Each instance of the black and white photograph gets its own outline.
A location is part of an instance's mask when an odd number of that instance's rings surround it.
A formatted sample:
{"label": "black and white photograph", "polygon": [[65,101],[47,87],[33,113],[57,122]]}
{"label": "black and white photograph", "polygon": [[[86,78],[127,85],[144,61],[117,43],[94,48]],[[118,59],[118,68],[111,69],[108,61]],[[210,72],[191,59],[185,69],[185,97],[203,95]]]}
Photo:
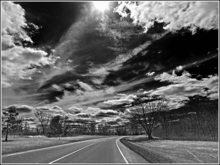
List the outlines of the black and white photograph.
{"label": "black and white photograph", "polygon": [[30,1],[10,1],[2,0],[1,5],[1,159],[0,164],[130,164],[219,164],[219,78],[218,74],[219,38],[219,1],[68,1]]}

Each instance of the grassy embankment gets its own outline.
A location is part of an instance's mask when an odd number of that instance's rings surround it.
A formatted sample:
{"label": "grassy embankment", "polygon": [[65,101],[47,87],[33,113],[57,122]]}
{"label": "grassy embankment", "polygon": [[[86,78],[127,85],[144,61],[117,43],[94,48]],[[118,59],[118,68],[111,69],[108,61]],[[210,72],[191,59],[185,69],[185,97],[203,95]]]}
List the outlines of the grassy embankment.
{"label": "grassy embankment", "polygon": [[146,136],[134,136],[127,138],[122,139],[121,142],[126,145],[126,146],[140,155],[148,161],[154,163],[171,163],[169,162],[178,163],[218,163],[218,100],[211,101],[206,99],[200,100],[195,100],[187,106],[179,109],[168,112],[165,117],[172,122],[168,122],[153,133],[154,137],[160,137],[156,140],[152,140],[148,141]]}
{"label": "grassy embankment", "polygon": [[143,135],[141,136],[137,136],[129,137],[122,139],[121,140],[122,143],[135,152],[151,163],[218,163],[218,142],[196,141],[185,141],[163,140],[152,140],[148,141]]}
{"label": "grassy embankment", "polygon": [[2,142],[2,155],[18,152],[36,149],[53,146],[70,143],[80,141],[92,139],[101,138],[106,137],[104,136],[96,136],[82,135],[84,136],[66,137],[61,137],[59,141],[59,137],[54,138],[42,137],[30,138],[26,137],[10,137],[8,141],[6,143],[3,139]]}

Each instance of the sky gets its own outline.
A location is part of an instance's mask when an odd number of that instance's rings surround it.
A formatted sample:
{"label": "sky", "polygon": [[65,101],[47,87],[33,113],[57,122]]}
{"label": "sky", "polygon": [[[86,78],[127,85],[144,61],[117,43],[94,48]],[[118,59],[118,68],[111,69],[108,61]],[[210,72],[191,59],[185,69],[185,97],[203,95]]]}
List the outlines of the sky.
{"label": "sky", "polygon": [[159,2],[155,1],[149,2],[109,2],[107,10],[101,10],[95,6],[93,2],[17,2],[3,1],[2,6],[2,100],[3,107],[16,106],[21,116],[35,124],[34,113],[39,109],[51,115],[65,114],[74,119],[87,121],[94,120],[98,122],[105,121],[114,124],[128,122],[123,118],[123,114],[115,110],[113,106],[130,100],[135,94],[146,93],[164,95],[170,99],[170,109],[176,109],[183,106],[182,102],[195,95],[205,96],[212,100],[218,100],[218,2],[183,2],[179,1],[167,2]]}

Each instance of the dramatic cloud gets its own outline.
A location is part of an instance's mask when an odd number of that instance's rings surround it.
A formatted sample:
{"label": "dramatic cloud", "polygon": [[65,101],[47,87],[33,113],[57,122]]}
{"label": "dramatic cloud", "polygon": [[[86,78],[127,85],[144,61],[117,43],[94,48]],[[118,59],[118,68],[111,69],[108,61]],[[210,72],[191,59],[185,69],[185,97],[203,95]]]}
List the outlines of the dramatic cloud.
{"label": "dramatic cloud", "polygon": [[176,99],[174,98],[178,96],[182,97],[182,100],[186,99],[186,97],[196,95],[207,96],[212,99],[216,98],[217,100],[218,98],[218,76],[216,75],[211,75],[207,78],[204,78],[200,80],[194,79],[196,78],[191,78],[191,75],[187,72],[183,72],[182,76],[178,76],[173,72],[172,74],[164,73],[160,74],[160,75],[155,77],[155,80],[164,81],[173,83],[173,84],[166,86],[161,87],[153,91],[152,94],[160,94],[168,96],[174,96],[173,99],[174,100]]}
{"label": "dramatic cloud", "polygon": [[86,109],[89,106],[93,106],[93,103],[103,101],[114,95],[114,88],[106,88],[106,90],[96,90],[89,92],[91,91],[83,91],[78,89],[73,93],[68,94],[68,93],[62,97],[63,98],[54,103],[50,104],[50,106],[57,105],[65,109],[68,109],[73,106]]}
{"label": "dramatic cloud", "polygon": [[139,2],[120,2],[119,6],[116,8],[116,12],[125,17],[129,14],[125,12],[127,8],[131,12],[129,13],[130,17],[134,20],[134,23],[138,23],[144,26],[146,31],[153,26],[155,21],[162,22],[166,24],[164,28],[173,31],[178,30],[182,28],[190,28],[194,32],[198,28],[206,29],[207,30],[214,29],[218,29],[218,2],[208,2],[190,1],[192,2],[184,1],[170,2],[166,1],[162,2],[158,1],[143,1]]}
{"label": "dramatic cloud", "polygon": [[2,87],[6,87],[10,86],[10,80],[17,79],[32,79],[31,76],[32,74],[36,72],[36,68],[30,69],[26,68],[30,66],[30,64],[45,65],[51,64],[51,60],[50,58],[46,58],[47,53],[41,50],[37,50],[32,48],[26,48],[19,46],[15,46],[15,47],[8,49],[2,52],[2,62],[3,60],[2,67],[3,84],[4,86]]}
{"label": "dramatic cloud", "polygon": [[[184,106],[185,102],[189,100],[188,97],[191,96],[199,95],[208,97],[213,100],[218,98],[218,76],[216,75],[211,75],[207,78],[204,78],[200,80],[194,79],[196,78],[191,78],[191,75],[187,72],[183,72],[181,76],[177,76],[173,70],[172,74],[167,73],[163,73],[155,77],[155,80],[163,82],[167,82],[172,83],[172,84],[165,86],[160,87],[154,90],[145,91],[144,90],[143,95],[149,94],[147,95],[162,95],[169,99],[168,105],[169,109],[175,109]],[[101,108],[109,109],[123,109],[123,105],[125,105],[131,103],[136,96],[134,95],[130,95],[120,94],[116,96],[116,99],[112,99],[104,102],[104,103]],[[141,91],[140,89],[139,94],[141,97],[142,89]]]}
{"label": "dramatic cloud", "polygon": [[[100,107],[96,104],[110,99],[119,93],[126,93],[124,92],[132,93],[136,93],[140,86],[141,86],[147,83],[151,83],[152,81],[156,82],[151,85],[150,86],[154,88],[155,84],[157,86],[161,86],[159,82],[157,82],[154,80],[154,76],[150,76],[152,77],[146,77],[132,81],[128,82],[124,82],[120,85],[112,87],[101,87],[100,86],[101,90],[93,89],[95,90],[90,92],[88,91],[83,91],[78,89],[73,93],[64,95],[63,97],[56,102],[55,103],[51,103],[50,106],[57,105],[65,109],[67,109],[73,106],[73,105],[77,107],[84,108],[91,106]],[[127,96],[126,95],[124,99],[119,102],[123,101],[125,102],[129,101],[129,97],[132,97],[132,95],[127,98]]]}
{"label": "dramatic cloud", "polygon": [[3,51],[2,59],[5,60],[22,65],[24,65],[28,66],[29,63],[31,63],[35,64],[39,62],[44,65],[49,63],[45,57],[47,54],[47,53],[41,50],[38,50],[30,48],[26,48],[18,46],[16,46],[10,49],[6,49],[8,50]]}
{"label": "dramatic cloud", "polygon": [[[131,3],[122,2],[116,10],[119,14],[123,15],[126,8],[134,22],[143,26],[137,26],[130,21],[132,19],[120,19],[117,14],[110,13],[106,14],[103,18],[94,11],[85,12],[83,16],[79,16],[77,20],[71,20],[72,24],[60,39],[53,51],[49,54],[39,49],[31,47],[27,47],[27,42],[32,42],[31,39],[23,29],[28,28],[28,24],[25,18],[25,12],[20,6],[10,2],[3,2],[3,31],[2,35],[3,39],[2,44],[2,87],[11,87],[3,91],[5,105],[17,104],[19,103],[32,105],[34,108],[30,110],[24,108],[20,108],[21,113],[27,112],[26,121],[33,122],[30,115],[34,116],[33,112],[39,110],[51,117],[58,115],[63,116],[68,116],[68,123],[74,123],[105,122],[111,125],[123,125],[127,123],[126,114],[118,111],[127,108],[119,106],[131,103],[140,94],[155,94],[164,95],[170,100],[168,105],[171,110],[183,106],[185,101],[187,101],[189,96],[199,95],[206,96],[213,100],[218,98],[218,75],[213,75],[209,77],[205,76],[195,79],[199,74],[192,72],[192,75],[185,71],[186,67],[205,54],[210,50],[217,47],[210,42],[207,43],[199,42],[200,38],[204,37],[202,41],[210,41],[216,33],[208,33],[201,31],[194,35],[187,33],[183,35],[179,33],[175,34],[169,33],[169,30],[174,31],[184,27],[189,28],[193,31],[198,27],[208,30],[213,29],[217,29],[218,18],[216,15],[218,8],[215,2],[143,2]],[[147,30],[154,25],[155,20],[159,22],[164,22],[167,31],[157,33],[157,28],[161,29],[162,25],[149,29],[154,32],[143,33],[143,27]],[[176,70],[171,74],[166,73],[160,74],[163,71],[167,71],[172,68]],[[204,35],[212,34],[208,40]],[[211,48],[205,47],[209,43]],[[192,41],[192,44],[188,44],[188,41]],[[207,73],[206,76],[215,73]]]}
{"label": "dramatic cloud", "polygon": [[36,69],[27,69],[31,64],[46,65],[51,63],[51,59],[44,57],[48,54],[46,52],[32,48],[24,47],[22,46],[22,42],[24,41],[32,43],[32,41],[24,29],[25,27],[29,27],[24,16],[25,14],[24,8],[23,10],[20,5],[15,4],[12,2],[8,2],[6,1],[2,3],[2,87],[8,87],[12,85],[14,79],[31,79],[30,75],[36,72]]}
{"label": "dramatic cloud", "polygon": [[2,44],[2,50],[3,50],[7,49],[16,45],[14,43],[16,39],[19,39],[27,41],[32,42],[31,38],[29,37],[23,29],[23,28],[27,26],[26,20],[24,16],[25,14],[25,12],[23,8],[19,5],[9,1],[6,1],[2,2]]}

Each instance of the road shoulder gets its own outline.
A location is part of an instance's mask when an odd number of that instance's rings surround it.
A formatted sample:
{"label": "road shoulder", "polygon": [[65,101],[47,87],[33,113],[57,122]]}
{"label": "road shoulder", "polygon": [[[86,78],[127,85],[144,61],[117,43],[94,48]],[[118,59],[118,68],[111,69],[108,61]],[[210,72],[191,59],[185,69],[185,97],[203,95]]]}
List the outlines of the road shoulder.
{"label": "road shoulder", "polygon": [[150,163],[148,162],[143,158],[139,155],[133,151],[131,150],[119,141],[121,140],[119,139],[124,138],[122,137],[120,138],[118,138],[118,145],[125,157],[129,163]]}

